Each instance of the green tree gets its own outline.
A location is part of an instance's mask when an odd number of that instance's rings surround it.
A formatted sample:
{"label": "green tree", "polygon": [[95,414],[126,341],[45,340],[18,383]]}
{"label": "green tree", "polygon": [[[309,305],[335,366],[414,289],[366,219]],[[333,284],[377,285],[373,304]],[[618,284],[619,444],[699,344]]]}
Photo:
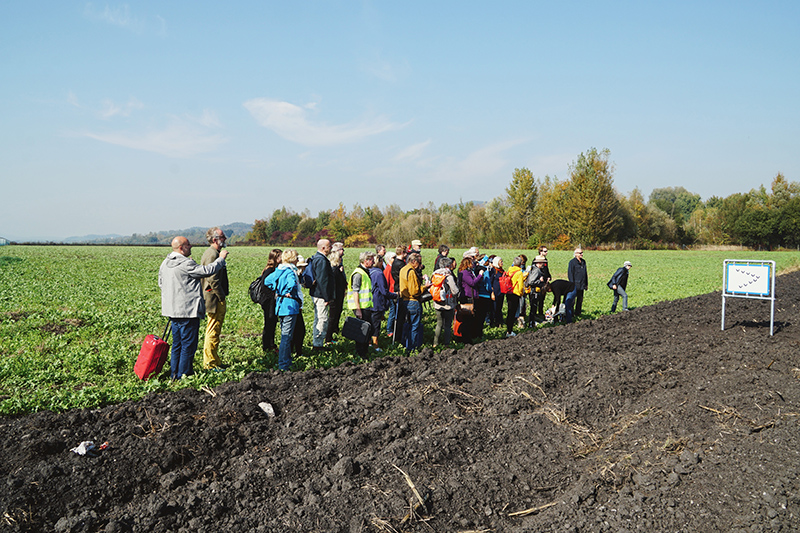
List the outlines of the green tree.
{"label": "green tree", "polygon": [[511,182],[505,190],[506,194],[507,216],[511,237],[515,244],[527,243],[535,229],[535,219],[538,190],[536,180],[531,171],[524,167],[520,169],[514,169]]}
{"label": "green tree", "polygon": [[563,204],[569,184],[567,181],[560,181],[555,177],[545,176],[538,188],[538,195],[534,234],[529,241],[530,246],[538,246],[538,243],[553,243],[559,236],[568,234],[568,227],[567,214],[563,208]]}
{"label": "green tree", "polygon": [[800,245],[800,196],[794,196],[783,205],[780,211],[778,230],[784,245],[789,246],[796,246]]}
{"label": "green tree", "polygon": [[619,200],[613,186],[613,166],[609,161],[610,150],[606,149],[599,152],[593,147],[586,153],[580,154],[577,161],[570,166],[570,181],[566,189],[563,208],[567,216],[566,222],[569,236],[574,243],[590,245],[615,239],[622,224]]}
{"label": "green tree", "polygon": [[649,201],[665,212],[681,226],[688,220],[694,210],[702,204],[700,195],[688,191],[683,187],[655,188],[651,193]]}

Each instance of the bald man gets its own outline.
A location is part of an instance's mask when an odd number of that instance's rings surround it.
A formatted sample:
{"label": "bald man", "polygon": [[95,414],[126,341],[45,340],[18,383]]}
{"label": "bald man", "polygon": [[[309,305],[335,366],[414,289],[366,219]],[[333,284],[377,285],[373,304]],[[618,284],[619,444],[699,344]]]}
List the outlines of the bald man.
{"label": "bald man", "polygon": [[192,246],[184,236],[178,236],[171,241],[172,251],[165,259],[159,268],[158,281],[162,297],[162,315],[171,318],[173,343],[170,362],[172,379],[178,379],[193,374],[193,362],[198,343],[199,325],[200,319],[205,313],[205,304],[201,289],[201,279],[215,274],[226,267],[225,259],[228,253],[226,249],[221,250],[217,259],[209,265],[199,265],[190,258]]}

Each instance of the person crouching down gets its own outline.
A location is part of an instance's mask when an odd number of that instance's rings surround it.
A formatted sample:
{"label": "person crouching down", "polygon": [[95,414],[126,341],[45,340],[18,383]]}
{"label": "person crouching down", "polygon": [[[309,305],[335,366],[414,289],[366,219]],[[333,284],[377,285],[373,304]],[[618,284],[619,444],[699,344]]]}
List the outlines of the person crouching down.
{"label": "person crouching down", "polygon": [[621,266],[612,277],[608,284],[608,285],[614,292],[614,298],[611,310],[612,313],[616,311],[617,306],[620,296],[623,298],[623,310],[628,311],[628,296],[626,292],[629,272],[632,266],[631,261],[625,261],[622,268]]}

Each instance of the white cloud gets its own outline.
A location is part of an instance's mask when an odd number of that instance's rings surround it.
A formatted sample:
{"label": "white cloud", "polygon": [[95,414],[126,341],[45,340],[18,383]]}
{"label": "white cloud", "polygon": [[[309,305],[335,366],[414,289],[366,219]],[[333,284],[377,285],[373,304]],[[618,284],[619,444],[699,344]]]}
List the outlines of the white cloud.
{"label": "white cloud", "polygon": [[504,152],[525,143],[528,139],[518,139],[494,144],[472,152],[460,161],[451,158],[443,164],[433,174],[433,179],[439,181],[447,181],[455,183],[469,183],[476,179],[491,178],[508,167],[509,162]]}
{"label": "white cloud", "polygon": [[195,119],[198,123],[206,127],[220,127],[221,125],[215,113],[205,108],[201,117]]}
{"label": "white cloud", "polygon": [[409,146],[399,152],[392,160],[398,162],[405,160],[418,160],[422,155],[426,148],[433,142],[429,139],[429,140]]}
{"label": "white cloud", "polygon": [[307,146],[326,146],[356,142],[373,135],[400,128],[402,125],[393,123],[382,117],[339,125],[331,125],[313,122],[308,118],[309,110],[314,110],[317,104],[310,104],[305,108],[290,103],[264,98],[257,98],[246,101],[243,105],[253,116],[259,124],[273,131],[280,136],[288,140]]}
{"label": "white cloud", "polygon": [[159,15],[155,15],[152,20],[148,21],[148,17],[141,17],[132,14],[129,4],[123,4],[111,7],[107,3],[103,9],[96,8],[91,2],[87,2],[84,7],[84,15],[86,18],[122,28],[138,33],[143,33],[148,30],[157,34],[162,37],[166,35],[166,20]]}
{"label": "white cloud", "polygon": [[100,113],[101,118],[108,119],[118,115],[125,117],[129,117],[134,110],[144,108],[143,104],[135,98],[131,97],[125,105],[118,105],[109,99],[104,100],[102,104],[102,109]]}
{"label": "white cloud", "polygon": [[218,134],[209,133],[196,125],[174,117],[165,128],[159,131],[153,131],[142,134],[120,132],[103,134],[85,133],[87,137],[103,142],[134,149],[154,152],[171,157],[184,158],[213,151],[228,140]]}

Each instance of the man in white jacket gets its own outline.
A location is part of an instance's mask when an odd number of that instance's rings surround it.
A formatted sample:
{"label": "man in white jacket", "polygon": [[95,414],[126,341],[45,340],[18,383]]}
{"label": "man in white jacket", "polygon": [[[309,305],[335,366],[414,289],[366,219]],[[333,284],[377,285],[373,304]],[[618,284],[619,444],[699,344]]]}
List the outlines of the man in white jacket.
{"label": "man in white jacket", "polygon": [[209,265],[200,266],[190,258],[192,246],[185,237],[179,236],[171,240],[172,251],[165,259],[159,268],[158,281],[162,296],[162,315],[170,318],[172,322],[172,332],[173,342],[171,356],[171,378],[176,379],[193,374],[193,359],[197,349],[200,318],[205,315],[205,304],[201,289],[201,278],[210,276],[225,268],[228,251],[223,248],[219,253],[219,258]]}

